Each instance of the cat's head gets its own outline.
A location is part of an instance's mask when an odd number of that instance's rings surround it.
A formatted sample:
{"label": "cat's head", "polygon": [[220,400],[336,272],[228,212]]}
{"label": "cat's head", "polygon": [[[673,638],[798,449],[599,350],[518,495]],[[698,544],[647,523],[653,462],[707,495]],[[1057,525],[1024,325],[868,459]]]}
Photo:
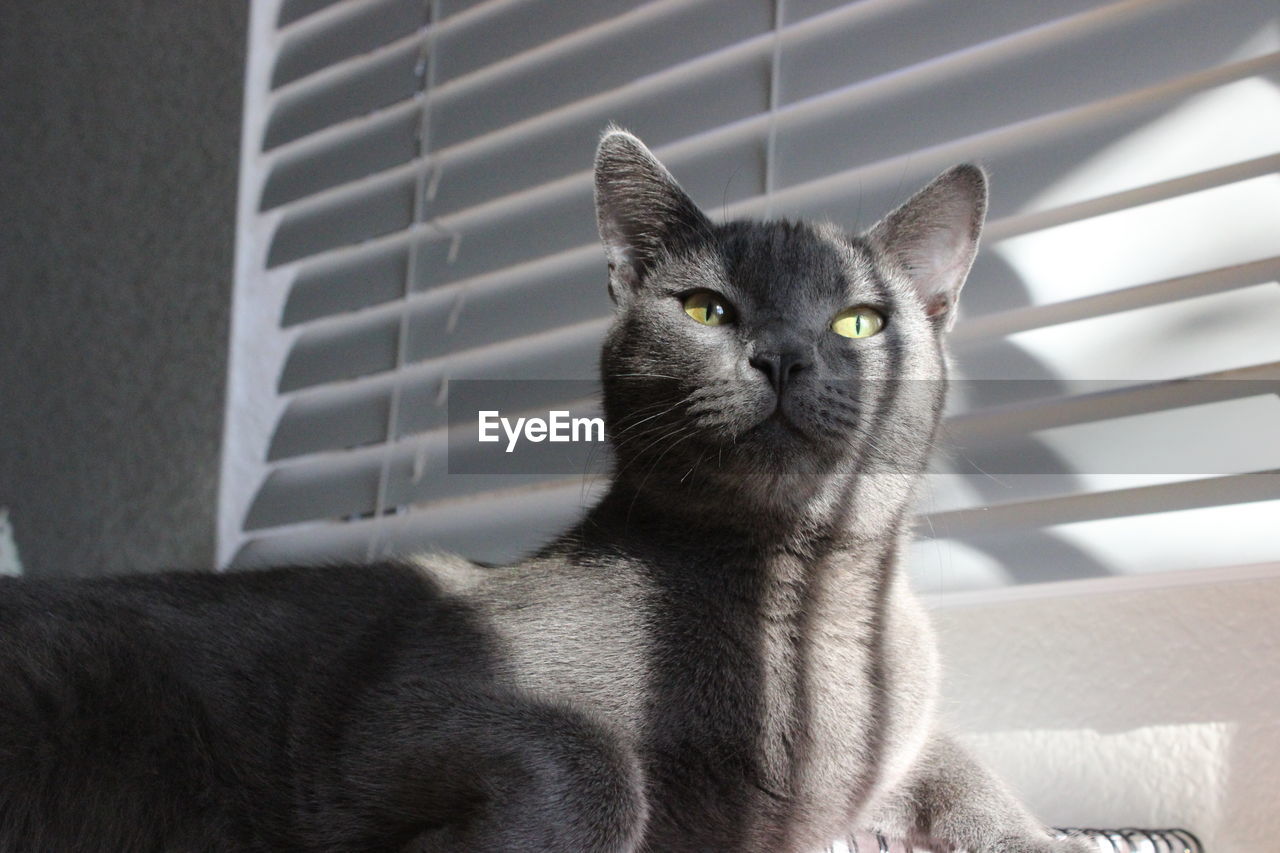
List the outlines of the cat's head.
{"label": "cat's head", "polygon": [[864,234],[847,233],[833,225],[776,221],[715,224],[703,214],[641,142],[626,131],[610,130],[599,145],[595,170],[596,206],[616,315],[605,344],[602,362],[606,421],[617,452],[618,477],[657,495],[713,484],[719,498],[743,497],[757,507],[776,501],[805,501],[871,466],[919,473],[941,413],[946,367],[942,341],[953,321],[957,296],[974,258],[986,207],[986,180],[978,167],[961,165],[943,174]]}

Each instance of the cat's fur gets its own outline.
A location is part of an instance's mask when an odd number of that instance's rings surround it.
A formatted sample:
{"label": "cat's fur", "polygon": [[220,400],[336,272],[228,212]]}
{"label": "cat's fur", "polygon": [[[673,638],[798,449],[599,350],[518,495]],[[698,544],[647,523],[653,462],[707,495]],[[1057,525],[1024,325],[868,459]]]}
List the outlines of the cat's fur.
{"label": "cat's fur", "polygon": [[[859,826],[949,849],[1019,853],[1079,850],[1079,842],[1053,842],[1004,789],[937,730],[934,720],[937,667],[930,629],[898,566],[913,497],[941,413],[945,367],[942,340],[975,251],[986,202],[985,176],[973,166],[950,170],[862,237],[830,227],[785,222],[712,224],[635,137],[615,129],[602,140],[596,164],[597,205],[617,314],[603,353],[604,403],[617,464],[610,492],[578,525],[523,563],[492,569],[441,556],[396,565],[0,585],[0,845],[4,850],[601,851],[777,853],[816,850]],[[829,330],[836,311],[870,304],[888,318],[882,334],[853,341]],[[732,324],[706,327],[686,315],[680,298],[695,289],[712,289],[733,306]]]}

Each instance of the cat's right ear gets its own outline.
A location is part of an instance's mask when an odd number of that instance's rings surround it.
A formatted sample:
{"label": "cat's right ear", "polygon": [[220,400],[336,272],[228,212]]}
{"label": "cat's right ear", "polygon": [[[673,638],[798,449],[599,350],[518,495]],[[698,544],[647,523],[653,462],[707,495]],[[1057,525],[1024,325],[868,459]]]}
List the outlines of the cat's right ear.
{"label": "cat's right ear", "polygon": [[615,303],[625,302],[640,285],[652,267],[664,254],[673,252],[711,231],[711,224],[668,171],[639,139],[627,131],[611,127],[600,141],[595,161],[595,199],[599,231],[610,267],[610,294]]}

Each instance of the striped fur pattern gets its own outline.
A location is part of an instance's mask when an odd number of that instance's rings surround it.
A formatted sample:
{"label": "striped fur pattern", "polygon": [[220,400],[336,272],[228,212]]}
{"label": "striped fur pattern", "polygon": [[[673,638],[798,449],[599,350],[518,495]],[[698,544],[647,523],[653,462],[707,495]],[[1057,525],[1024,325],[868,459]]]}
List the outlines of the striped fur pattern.
{"label": "striped fur pattern", "polygon": [[[863,236],[805,222],[711,223],[635,136],[611,129],[596,157],[597,206],[617,315],[602,352],[604,409],[617,463],[609,493],[573,528],[519,564],[485,568],[451,556],[426,555],[408,564],[51,584],[7,582],[0,592],[0,850],[327,850],[801,853],[865,828],[944,850],[1056,853],[1089,849],[1078,841],[1052,839],[1000,784],[941,733],[935,722],[937,662],[930,626],[899,570],[909,511],[943,409],[946,366],[942,342],[974,254],[985,208],[985,176],[973,166],[948,171]],[[851,340],[831,331],[832,317],[850,306],[871,306],[887,319],[879,335]],[[708,290],[727,307],[729,322],[704,326],[684,311],[684,298]]]}

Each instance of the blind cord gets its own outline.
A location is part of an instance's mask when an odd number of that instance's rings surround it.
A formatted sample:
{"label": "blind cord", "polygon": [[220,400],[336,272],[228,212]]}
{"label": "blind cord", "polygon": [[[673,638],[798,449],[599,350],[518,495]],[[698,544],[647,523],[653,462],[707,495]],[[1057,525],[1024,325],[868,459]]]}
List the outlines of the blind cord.
{"label": "blind cord", "polygon": [[780,103],[781,66],[783,42],[783,30],[786,12],[786,0],[774,0],[773,9],[773,41],[771,57],[769,92],[769,121],[766,142],[764,186],[765,196],[764,219],[770,219],[773,214],[773,199],[775,187],[775,174],[778,122],[777,113]]}
{"label": "blind cord", "polygon": [[[409,298],[413,291],[417,273],[420,242],[415,240],[409,244],[401,297],[403,306],[398,321],[395,371],[397,380],[392,384],[387,413],[387,426],[375,500],[373,525],[365,555],[369,561],[376,560],[383,549],[382,537],[384,520],[388,510],[388,496],[392,457],[397,438],[402,396],[401,372],[408,362],[410,322]],[[431,104],[429,95],[435,77],[435,24],[439,19],[439,0],[424,0],[422,25],[425,35],[414,70],[417,81],[417,95],[423,102],[421,115],[414,139],[414,158],[427,164],[416,173],[412,221],[415,226],[425,221],[427,204],[438,182],[434,166],[430,161]],[[451,246],[450,260],[456,251]],[[415,459],[415,468],[421,466]]]}

